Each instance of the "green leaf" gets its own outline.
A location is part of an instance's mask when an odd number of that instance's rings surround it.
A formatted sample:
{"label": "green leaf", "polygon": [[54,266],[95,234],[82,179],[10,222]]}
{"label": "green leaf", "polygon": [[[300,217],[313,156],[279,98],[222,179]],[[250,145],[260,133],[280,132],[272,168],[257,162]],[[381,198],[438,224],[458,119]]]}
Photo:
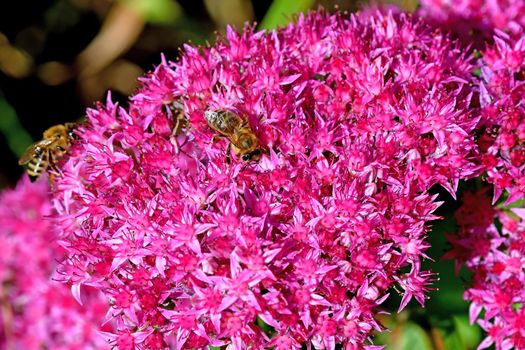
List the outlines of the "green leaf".
{"label": "green leaf", "polygon": [[176,1],[170,0],[121,0],[123,4],[128,6],[139,13],[143,17],[146,22],[160,24],[169,24],[175,22],[180,17],[182,10],[180,6]]}
{"label": "green leaf", "polygon": [[433,350],[431,339],[425,331],[418,324],[408,321],[410,322],[402,322],[391,328],[391,332],[382,332],[374,337],[374,344],[379,345],[386,345],[389,350]]}
{"label": "green leaf", "polygon": [[270,334],[275,332],[274,328],[265,323],[260,317],[257,317],[256,319],[256,323],[263,331],[265,333],[270,336]]}
{"label": "green leaf", "polygon": [[[498,208],[505,210],[509,210],[513,208],[519,208],[523,207],[524,201],[523,199],[520,199],[507,205],[504,205],[504,201],[502,204],[497,205]],[[509,197],[508,196],[508,194],[506,192],[505,198]]]}
{"label": "green leaf", "polygon": [[0,131],[5,137],[8,145],[12,152],[18,157],[20,157],[27,147],[33,142],[31,137],[27,131],[23,127],[19,121],[17,114],[13,107],[5,100],[1,92],[0,93]]}
{"label": "green leaf", "polygon": [[290,20],[293,15],[300,12],[304,12],[311,8],[315,4],[315,0],[274,0],[271,5],[262,21],[261,20],[260,29],[273,29],[279,26],[287,24]]}
{"label": "green leaf", "polygon": [[456,332],[458,336],[467,349],[473,349],[477,347],[481,340],[481,332],[479,326],[475,325],[470,325],[468,318],[465,314],[460,316],[454,316],[453,320]]}
{"label": "green leaf", "polygon": [[404,350],[433,350],[432,342],[427,334],[421,327],[414,323],[408,322],[404,328],[403,336],[400,339],[400,344],[399,349]]}
{"label": "green leaf", "polygon": [[454,332],[453,333],[445,337],[444,341],[445,347],[446,349],[463,350],[467,350],[458,333]]}

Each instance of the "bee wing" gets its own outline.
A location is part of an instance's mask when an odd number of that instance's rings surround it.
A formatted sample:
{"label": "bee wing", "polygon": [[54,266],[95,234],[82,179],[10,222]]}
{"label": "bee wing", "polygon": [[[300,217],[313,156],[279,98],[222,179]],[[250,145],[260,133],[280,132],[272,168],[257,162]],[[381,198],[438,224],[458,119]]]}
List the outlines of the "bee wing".
{"label": "bee wing", "polygon": [[33,157],[35,157],[36,152],[38,152],[39,148],[43,148],[48,146],[54,141],[50,140],[41,140],[29,146],[28,147],[22,155],[19,160],[19,165],[23,165],[28,163]]}
{"label": "bee wing", "polygon": [[204,117],[208,125],[212,128],[216,130],[217,130],[216,125],[219,118],[219,115],[217,111],[212,111],[208,110],[204,112]]}
{"label": "bee wing", "polygon": [[209,110],[205,112],[205,119],[210,127],[216,131],[228,137],[234,133],[236,128],[242,120],[237,116],[229,112],[224,110],[214,111]]}

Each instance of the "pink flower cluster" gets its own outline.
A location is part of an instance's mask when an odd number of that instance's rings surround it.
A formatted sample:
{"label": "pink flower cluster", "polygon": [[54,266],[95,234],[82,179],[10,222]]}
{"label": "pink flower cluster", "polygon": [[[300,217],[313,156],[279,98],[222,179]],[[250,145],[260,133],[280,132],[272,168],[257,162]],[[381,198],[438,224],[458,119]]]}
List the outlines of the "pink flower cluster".
{"label": "pink flower cluster", "polygon": [[[186,47],[179,63],[165,61],[143,80],[143,87],[132,97],[128,111],[110,102],[88,111],[87,122],[78,129],[78,139],[55,184],[54,204],[68,259],[59,268],[62,278],[76,287],[90,285],[104,292],[111,302],[111,314],[119,329],[106,337],[120,349],[183,349],[228,345],[232,349],[300,349],[302,344],[333,350],[338,343],[346,349],[380,349],[367,343],[372,330],[382,328],[375,319],[379,306],[394,288],[403,294],[400,310],[414,297],[422,305],[433,275],[421,269],[421,260],[425,258],[427,225],[440,203],[427,190],[438,183],[454,195],[459,180],[477,175],[477,146],[472,135],[478,119],[470,111],[472,77],[470,60],[446,38],[404,15],[339,16],[316,11],[279,31],[255,32],[247,26],[241,34],[229,28],[225,37],[210,47]],[[227,139],[213,140],[216,133],[206,124],[204,113],[211,110],[226,110],[246,118],[265,152],[260,160],[246,163],[233,155],[230,163],[226,162]],[[172,134],[176,106],[182,106],[189,124],[179,135]],[[265,334],[261,322],[270,327]]]}
{"label": "pink flower cluster", "polygon": [[0,257],[0,348],[8,350],[21,349],[55,349],[60,350],[83,349],[110,349],[101,336],[97,334],[107,309],[107,303],[98,292],[93,290],[83,295],[84,306],[79,305],[72,296],[69,287],[51,279],[57,264],[56,260],[62,256],[64,250],[59,247],[50,220],[45,217],[51,214],[52,208],[45,180],[32,185],[27,178],[18,183],[17,189],[4,192],[0,197],[0,239],[2,250]]}
{"label": "pink flower cluster", "polygon": [[523,33],[523,28],[525,25],[525,2],[522,0],[421,0],[421,7],[417,13],[426,20],[453,32],[459,36],[466,44],[478,46],[482,49],[486,40],[491,40],[496,29],[514,35],[519,35]]}
{"label": "pink flower cluster", "polygon": [[[446,256],[456,259],[457,264],[464,263],[473,274],[472,282],[465,294],[465,298],[471,302],[470,309],[470,317],[472,323],[476,321],[487,333],[485,340],[479,345],[478,349],[484,349],[494,344],[497,350],[520,349],[525,349],[525,309],[523,305],[525,301],[525,276],[524,272],[525,260],[525,208],[503,209],[492,208],[490,197],[486,195],[487,190],[474,193],[464,192],[462,198],[462,205],[455,214],[459,228],[458,234],[449,236],[453,248]],[[495,220],[501,224],[496,226]]]}
{"label": "pink flower cluster", "polygon": [[505,189],[509,194],[508,203],[525,197],[525,108],[524,104],[525,88],[525,36],[518,40],[512,40],[501,33],[495,40],[495,45],[487,49],[483,54],[483,59],[481,63],[480,101],[481,105],[481,121],[478,128],[480,132],[478,142],[482,155],[482,165],[487,173],[488,181],[495,185],[494,194],[496,200]]}

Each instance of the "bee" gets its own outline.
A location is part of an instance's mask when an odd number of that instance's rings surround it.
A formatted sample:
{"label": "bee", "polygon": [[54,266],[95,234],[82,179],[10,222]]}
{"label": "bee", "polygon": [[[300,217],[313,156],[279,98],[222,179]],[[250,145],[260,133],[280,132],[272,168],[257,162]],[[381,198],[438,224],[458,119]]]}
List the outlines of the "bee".
{"label": "bee", "polygon": [[228,111],[223,110],[211,111],[209,110],[205,112],[205,118],[209,126],[216,131],[220,133],[219,137],[226,137],[230,142],[227,151],[227,159],[229,163],[230,147],[233,148],[236,155],[241,157],[244,161],[256,161],[260,159],[262,152],[257,137],[249,125],[248,121]]}
{"label": "bee", "polygon": [[46,130],[43,134],[43,139],[29,146],[19,160],[19,165],[27,165],[27,172],[32,182],[39,178],[49,167],[55,168],[56,162],[66,154],[70,146],[70,143],[73,137],[73,131],[76,125],[75,123],[66,123],[64,124],[56,125]]}

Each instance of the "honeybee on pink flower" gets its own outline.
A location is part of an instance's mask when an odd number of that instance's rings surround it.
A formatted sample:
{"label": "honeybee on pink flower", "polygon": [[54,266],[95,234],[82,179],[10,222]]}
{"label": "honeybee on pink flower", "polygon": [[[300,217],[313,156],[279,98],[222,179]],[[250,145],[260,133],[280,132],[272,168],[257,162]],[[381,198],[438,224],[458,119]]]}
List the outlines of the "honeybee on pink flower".
{"label": "honeybee on pink flower", "polygon": [[210,110],[205,112],[205,118],[209,126],[220,133],[219,137],[226,137],[230,142],[226,152],[228,161],[229,161],[230,149],[232,147],[236,155],[241,157],[244,161],[256,161],[260,159],[262,153],[260,145],[257,137],[249,125],[248,121],[228,111],[223,110],[213,111]]}
{"label": "honeybee on pink flower", "polygon": [[32,182],[36,181],[48,168],[55,168],[57,163],[67,152],[70,146],[76,124],[74,123],[65,123],[65,124],[56,125],[49,128],[43,133],[43,139],[29,146],[28,147],[19,160],[19,165],[26,165],[29,177]]}

